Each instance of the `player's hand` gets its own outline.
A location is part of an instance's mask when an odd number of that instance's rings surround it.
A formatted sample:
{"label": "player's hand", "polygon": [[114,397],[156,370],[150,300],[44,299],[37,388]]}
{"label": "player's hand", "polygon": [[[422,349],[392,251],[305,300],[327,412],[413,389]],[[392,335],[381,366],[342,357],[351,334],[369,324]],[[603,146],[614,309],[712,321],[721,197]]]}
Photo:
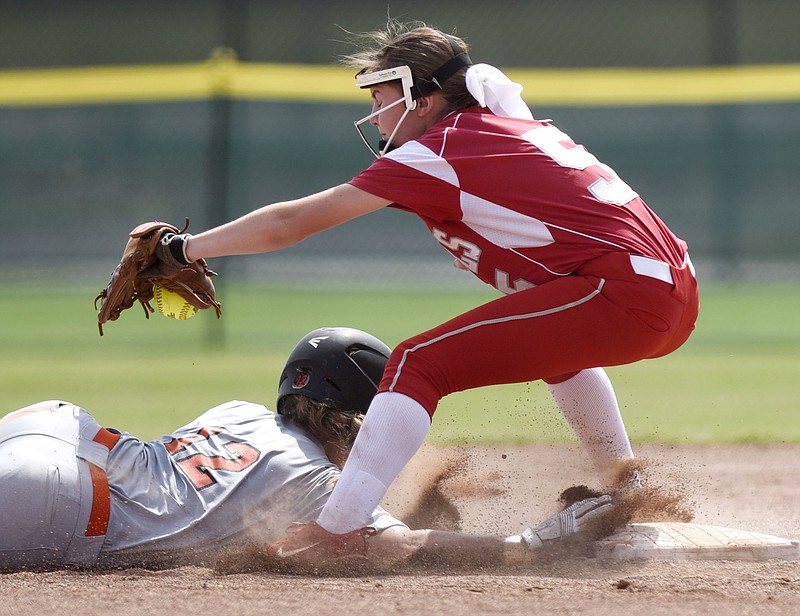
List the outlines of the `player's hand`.
{"label": "player's hand", "polygon": [[612,507],[612,499],[608,494],[602,496],[584,499],[577,502],[548,518],[536,527],[524,530],[521,534],[522,539],[529,549],[535,550],[561,540],[580,531],[583,526],[610,511]]}
{"label": "player's hand", "polygon": [[288,529],[284,537],[266,547],[265,551],[278,562],[290,567],[300,569],[311,567],[316,568],[329,566],[348,560],[367,560],[367,539],[375,534],[374,530],[366,528],[360,529],[344,534],[333,534],[312,521],[304,524],[295,524]]}
{"label": "player's hand", "polygon": [[[144,279],[159,279],[173,277],[188,267],[192,267],[192,263],[185,256],[186,241],[192,236],[188,233],[175,233],[169,232],[163,234],[153,250],[153,254],[156,259],[152,265],[140,273],[140,277]],[[217,274],[204,266],[205,271],[212,277]]]}
{"label": "player's hand", "polygon": [[185,247],[188,240],[192,235],[188,233],[165,233],[161,238],[155,247],[154,253],[158,260],[170,270],[178,271],[187,266],[191,262],[186,258],[185,251]]}

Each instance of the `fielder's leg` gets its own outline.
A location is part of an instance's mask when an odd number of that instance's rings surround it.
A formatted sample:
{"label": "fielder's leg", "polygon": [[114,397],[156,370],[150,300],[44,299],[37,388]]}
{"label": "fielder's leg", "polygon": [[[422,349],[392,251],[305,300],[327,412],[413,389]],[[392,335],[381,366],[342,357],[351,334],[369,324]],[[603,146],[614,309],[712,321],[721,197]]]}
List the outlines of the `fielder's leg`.
{"label": "fielder's leg", "polygon": [[365,526],[392,482],[424,442],[430,427],[430,417],[427,411],[413,399],[403,394],[386,392],[375,395],[337,484],[317,521],[324,529],[337,534],[347,533]]}
{"label": "fielder's leg", "polygon": [[585,369],[569,379],[556,383],[548,383],[548,388],[566,421],[572,429],[587,452],[592,462],[608,483],[614,479],[614,473],[619,463],[634,457],[612,384],[605,371],[601,368]]}

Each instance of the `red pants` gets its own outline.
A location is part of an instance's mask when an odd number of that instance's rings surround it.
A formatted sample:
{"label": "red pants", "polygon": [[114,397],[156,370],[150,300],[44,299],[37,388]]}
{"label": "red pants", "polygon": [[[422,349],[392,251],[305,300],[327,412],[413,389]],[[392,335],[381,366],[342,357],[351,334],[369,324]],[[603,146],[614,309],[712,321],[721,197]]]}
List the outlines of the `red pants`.
{"label": "red pants", "polygon": [[612,253],[589,263],[575,274],[489,302],[398,345],[389,359],[379,391],[392,391],[405,394],[422,404],[432,416],[440,399],[450,393],[489,385],[543,380],[553,383],[560,382],[587,368],[625,364],[669,354],[685,342],[694,328],[699,308],[699,299],[696,281],[688,265],[681,268],[668,267],[673,283],[635,272],[629,254]]}

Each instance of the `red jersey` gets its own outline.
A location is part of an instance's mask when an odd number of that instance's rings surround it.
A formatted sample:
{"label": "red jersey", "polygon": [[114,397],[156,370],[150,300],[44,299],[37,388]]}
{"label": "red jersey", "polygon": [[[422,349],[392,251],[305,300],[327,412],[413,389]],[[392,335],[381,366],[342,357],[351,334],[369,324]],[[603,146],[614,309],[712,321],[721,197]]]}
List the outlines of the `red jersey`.
{"label": "red jersey", "polygon": [[583,264],[611,252],[624,252],[649,257],[680,268],[687,250],[685,242],[676,237],[635,192],[610,168],[547,121],[525,120],[498,116],[475,106],[450,115],[416,139],[384,155],[350,182],[356,188],[392,201],[395,207],[415,213],[425,222],[436,239],[479,278],[504,293],[511,293],[575,273]]}

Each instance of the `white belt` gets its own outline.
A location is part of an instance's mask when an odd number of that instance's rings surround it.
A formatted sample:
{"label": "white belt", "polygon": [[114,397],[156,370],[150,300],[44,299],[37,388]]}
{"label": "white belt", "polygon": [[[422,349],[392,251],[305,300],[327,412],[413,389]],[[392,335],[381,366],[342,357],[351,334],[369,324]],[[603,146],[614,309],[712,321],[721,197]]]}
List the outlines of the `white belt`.
{"label": "white belt", "polygon": [[[670,266],[666,263],[658,260],[636,255],[630,255],[630,259],[633,270],[638,274],[661,280],[670,284],[674,284],[674,282]],[[695,270],[687,252],[684,258],[684,262],[681,269],[684,267],[688,267],[692,275],[695,276]]]}

